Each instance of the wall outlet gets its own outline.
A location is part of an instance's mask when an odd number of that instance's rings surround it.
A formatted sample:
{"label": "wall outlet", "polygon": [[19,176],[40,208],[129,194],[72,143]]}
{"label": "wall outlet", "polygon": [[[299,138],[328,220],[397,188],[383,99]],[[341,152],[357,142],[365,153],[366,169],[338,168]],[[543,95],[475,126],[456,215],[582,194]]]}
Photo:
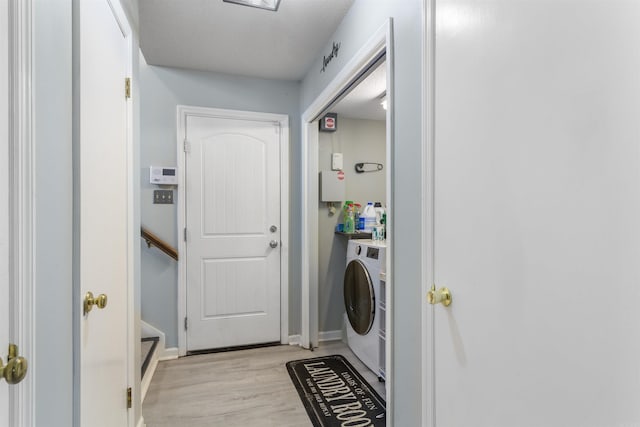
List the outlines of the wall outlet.
{"label": "wall outlet", "polygon": [[153,203],[156,204],[173,204],[173,190],[154,190],[153,197],[154,195]]}

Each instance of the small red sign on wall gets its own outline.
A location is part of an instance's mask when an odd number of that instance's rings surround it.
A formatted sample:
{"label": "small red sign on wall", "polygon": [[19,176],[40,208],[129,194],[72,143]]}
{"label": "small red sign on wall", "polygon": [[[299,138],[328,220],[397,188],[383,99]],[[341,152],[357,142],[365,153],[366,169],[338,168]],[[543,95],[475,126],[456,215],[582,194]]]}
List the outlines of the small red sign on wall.
{"label": "small red sign on wall", "polygon": [[320,131],[329,132],[333,132],[337,130],[337,113],[327,113],[320,121]]}
{"label": "small red sign on wall", "polygon": [[337,175],[338,180],[344,180],[344,178],[345,176],[343,171],[339,171],[338,170]]}

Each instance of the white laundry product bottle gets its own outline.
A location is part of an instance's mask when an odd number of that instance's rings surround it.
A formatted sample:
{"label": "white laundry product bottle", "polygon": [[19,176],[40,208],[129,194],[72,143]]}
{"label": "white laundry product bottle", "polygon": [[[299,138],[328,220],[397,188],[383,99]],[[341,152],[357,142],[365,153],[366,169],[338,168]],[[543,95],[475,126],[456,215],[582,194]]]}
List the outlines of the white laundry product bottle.
{"label": "white laundry product bottle", "polygon": [[375,202],[374,207],[374,208],[376,215],[376,225],[377,225],[381,224],[383,215],[385,214],[385,208],[383,207],[381,202]]}
{"label": "white laundry product bottle", "polygon": [[374,227],[376,222],[376,213],[372,202],[368,202],[366,206],[361,215],[364,219],[364,232],[368,233],[372,233]]}

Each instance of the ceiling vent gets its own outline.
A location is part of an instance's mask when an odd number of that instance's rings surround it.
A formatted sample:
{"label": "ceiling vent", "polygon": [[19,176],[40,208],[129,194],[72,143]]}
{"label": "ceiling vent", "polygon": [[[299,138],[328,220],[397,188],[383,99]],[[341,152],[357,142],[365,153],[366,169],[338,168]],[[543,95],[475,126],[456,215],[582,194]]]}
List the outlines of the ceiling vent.
{"label": "ceiling vent", "polygon": [[257,8],[273,11],[277,11],[281,0],[223,0],[224,2],[247,6]]}

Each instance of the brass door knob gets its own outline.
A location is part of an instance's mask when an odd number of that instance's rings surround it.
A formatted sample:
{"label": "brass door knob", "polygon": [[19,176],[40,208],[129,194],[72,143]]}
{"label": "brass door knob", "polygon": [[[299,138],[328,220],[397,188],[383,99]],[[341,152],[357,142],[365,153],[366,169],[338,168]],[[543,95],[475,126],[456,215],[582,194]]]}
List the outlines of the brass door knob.
{"label": "brass door knob", "polygon": [[3,366],[2,360],[0,358],[0,377],[4,378],[8,384],[16,384],[22,381],[25,377],[27,373],[28,367],[27,361],[24,357],[18,356],[18,349],[16,345],[10,343],[9,348],[9,353],[7,359],[7,365]]}
{"label": "brass door knob", "polygon": [[449,306],[452,302],[452,298],[451,293],[448,288],[442,287],[439,289],[437,291],[434,284],[431,289],[427,294],[427,300],[429,304],[435,305],[441,303],[445,306]]}
{"label": "brass door knob", "polygon": [[101,309],[105,308],[107,304],[107,297],[104,293],[94,298],[93,292],[86,292],[84,300],[84,313],[85,315],[91,311],[94,305]]}

